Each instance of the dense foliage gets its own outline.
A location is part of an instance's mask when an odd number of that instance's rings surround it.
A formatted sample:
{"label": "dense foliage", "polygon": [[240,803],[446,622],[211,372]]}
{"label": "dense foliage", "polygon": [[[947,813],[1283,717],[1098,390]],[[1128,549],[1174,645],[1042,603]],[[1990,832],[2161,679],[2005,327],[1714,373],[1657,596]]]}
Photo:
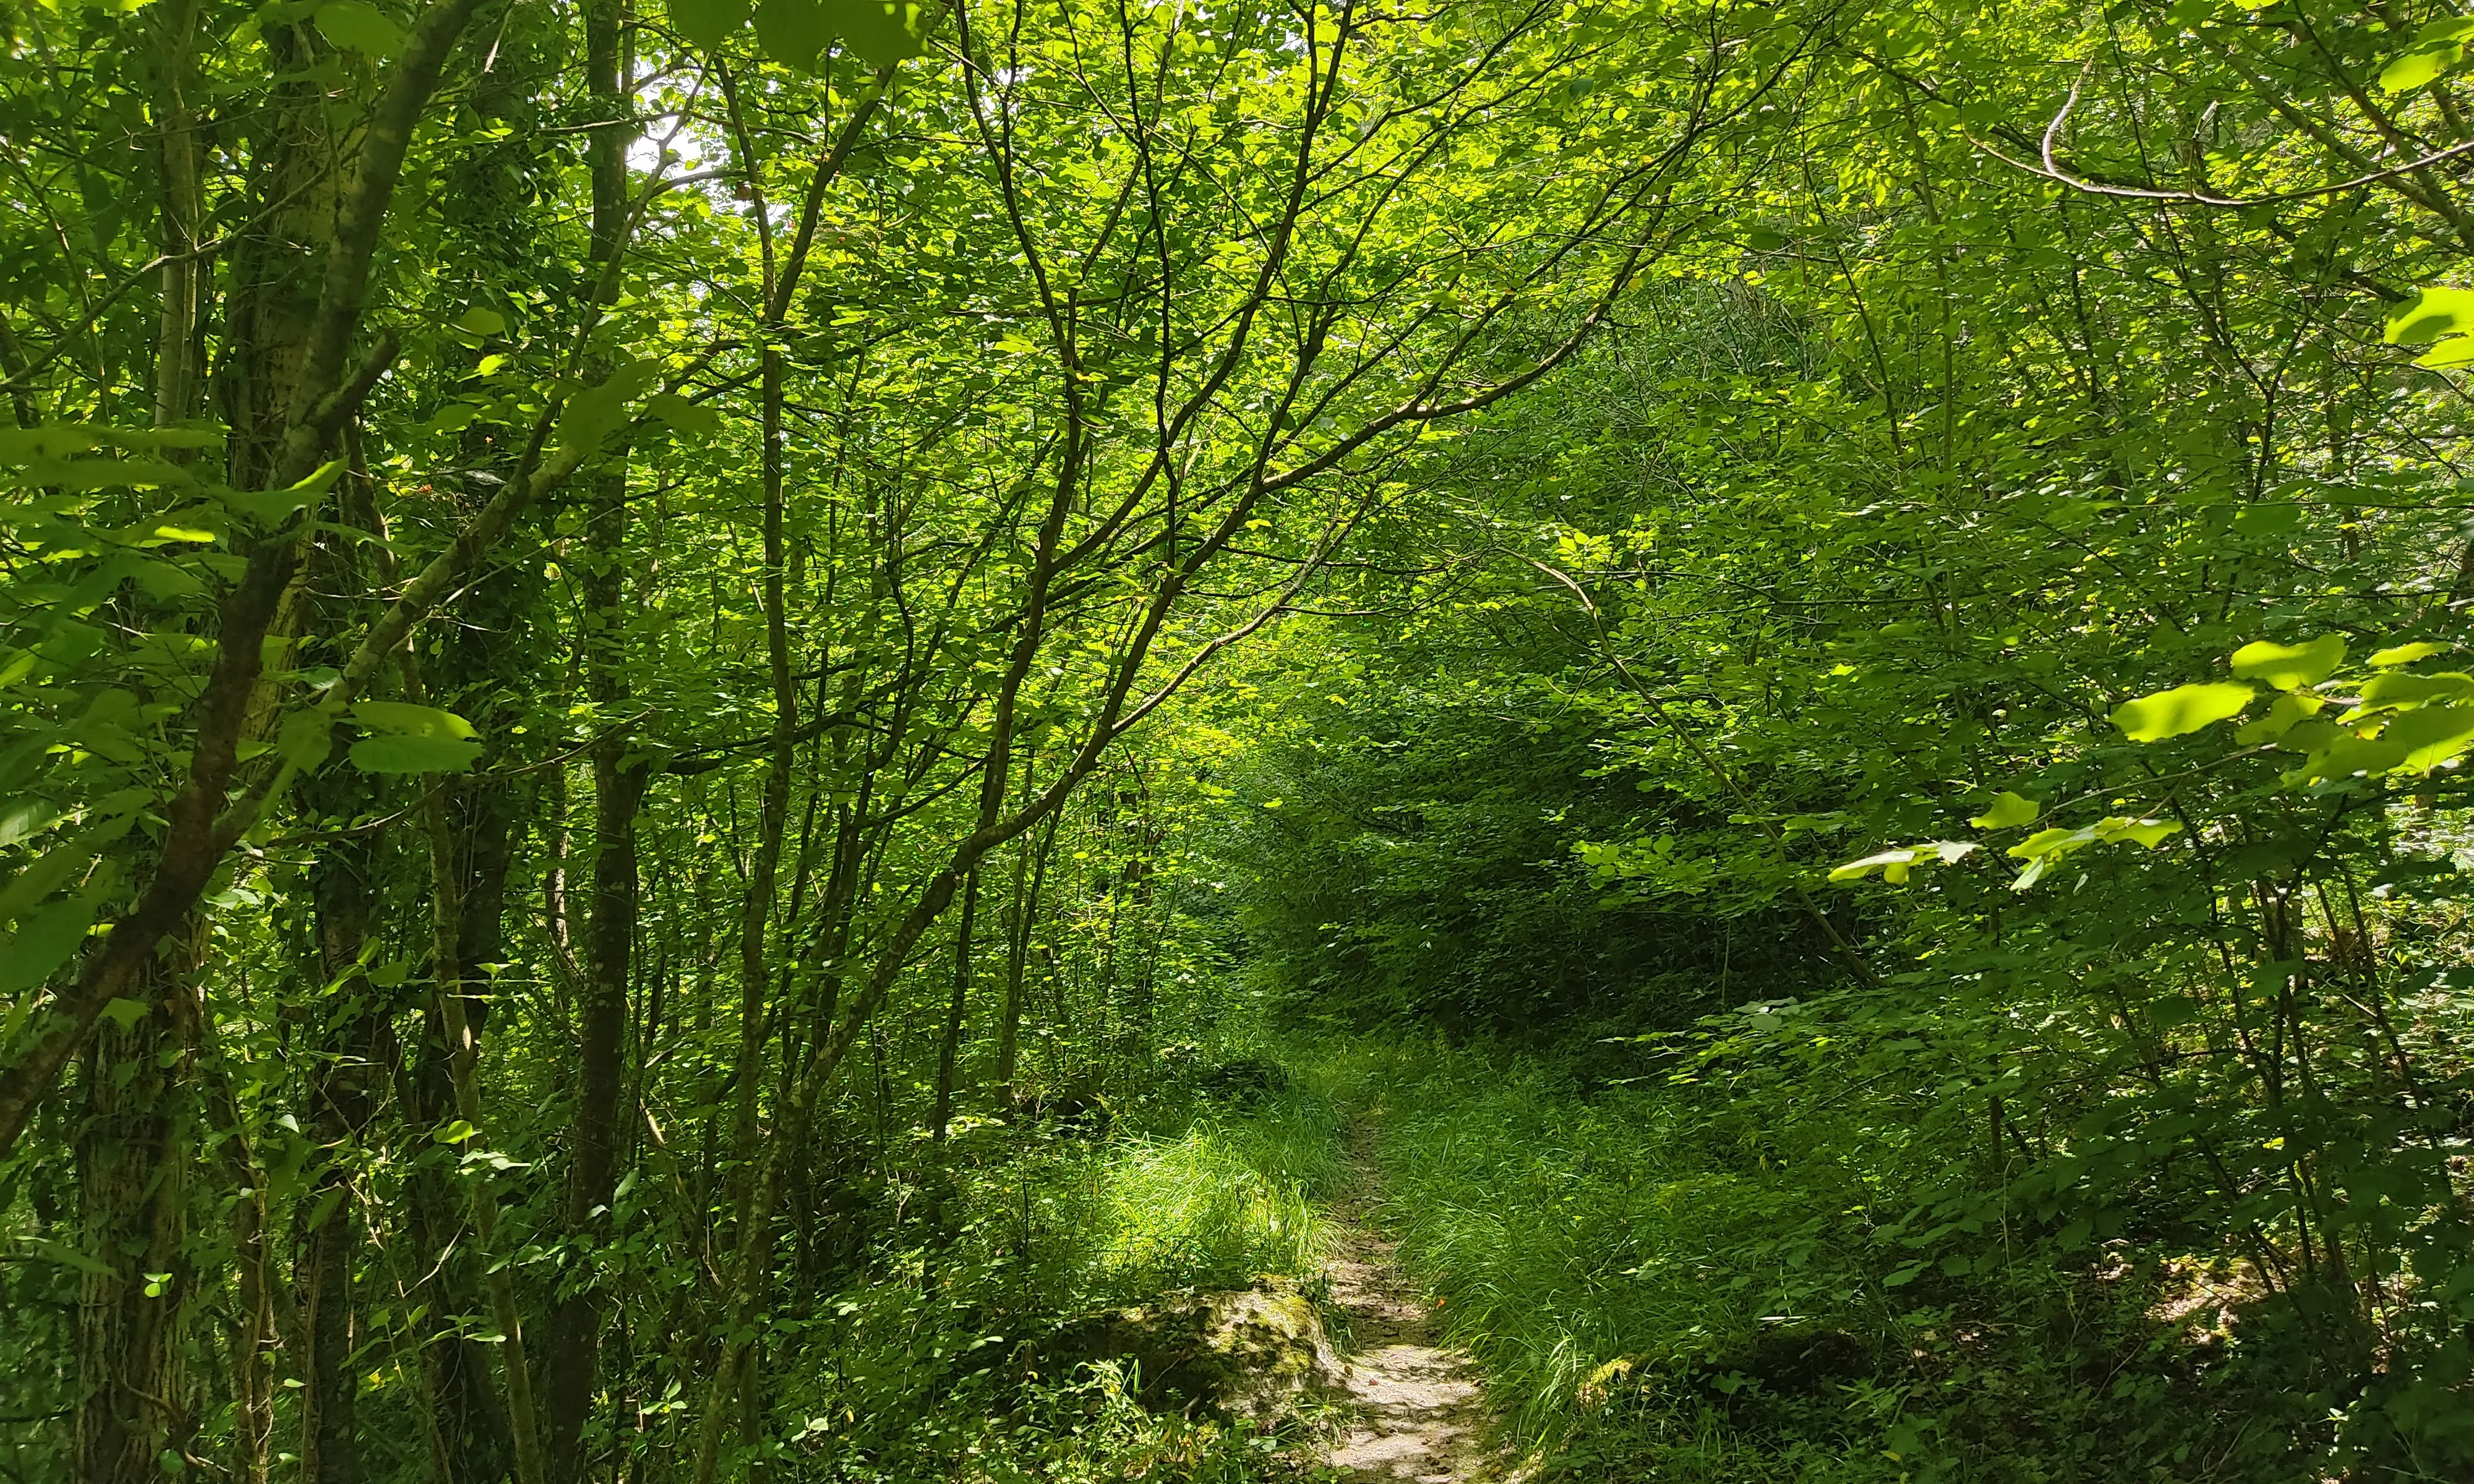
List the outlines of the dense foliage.
{"label": "dense foliage", "polygon": [[1046,1363],[1043,1337],[1079,1311],[1277,1271],[1310,1280],[1351,1125],[1414,1263],[1494,1376],[1511,1435],[1572,1477],[2451,1479],[2474,1470],[2474,992],[2460,763],[2474,744],[2474,557],[2461,379],[2474,360],[2467,21],[2438,6],[1459,0],[1427,9],[829,0],[11,0],[0,13],[0,1464],[18,1479],[995,1478],[1276,1476],[1301,1444],[1140,1406],[1125,1376]]}

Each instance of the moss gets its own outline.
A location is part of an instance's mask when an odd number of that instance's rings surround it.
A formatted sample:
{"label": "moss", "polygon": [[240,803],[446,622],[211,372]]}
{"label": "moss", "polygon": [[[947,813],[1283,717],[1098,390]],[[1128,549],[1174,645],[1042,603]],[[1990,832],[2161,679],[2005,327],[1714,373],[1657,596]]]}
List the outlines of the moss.
{"label": "moss", "polygon": [[1229,1417],[1258,1418],[1273,1414],[1302,1391],[1330,1385],[1338,1371],[1315,1305],[1287,1280],[1273,1278],[1243,1290],[1206,1293],[1155,1304],[1106,1310],[1068,1323],[1043,1351],[1049,1370],[1059,1371],[1103,1360],[1125,1365],[1134,1373],[1135,1394],[1149,1406],[1172,1405]]}

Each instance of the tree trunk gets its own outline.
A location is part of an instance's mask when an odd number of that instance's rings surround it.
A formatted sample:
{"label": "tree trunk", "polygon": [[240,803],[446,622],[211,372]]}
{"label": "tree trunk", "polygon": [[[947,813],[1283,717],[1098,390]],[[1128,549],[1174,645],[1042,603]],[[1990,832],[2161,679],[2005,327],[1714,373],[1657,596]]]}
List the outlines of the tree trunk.
{"label": "tree trunk", "polygon": [[[611,729],[592,749],[596,805],[593,912],[578,995],[578,1061],[564,1217],[568,1236],[586,1253],[551,1307],[545,1329],[543,1410],[547,1484],[577,1484],[586,1474],[585,1426],[592,1413],[603,1308],[590,1252],[606,1233],[617,1171],[631,951],[637,922],[640,881],[634,821],[647,782],[647,765],[627,760],[633,738],[619,721],[626,700],[623,608],[628,489],[626,443],[608,451],[609,467],[594,482],[586,518],[583,642],[588,698],[596,705],[597,724]],[[585,9],[586,83],[596,123],[586,147],[593,200],[589,265],[606,271],[622,250],[627,207],[625,151],[630,137],[620,0],[590,0]]]}
{"label": "tree trunk", "polygon": [[75,1139],[84,1253],[101,1266],[83,1280],[77,1328],[80,1398],[75,1420],[76,1477],[84,1484],[158,1484],[164,1454],[186,1455],[196,1424],[179,1321],[190,1304],[191,1273],[184,1254],[191,1131],[187,1096],[196,1011],[186,1004],[185,964],[158,956],[148,964],[135,1010],[108,1017],[87,1044],[84,1060],[85,1110]]}
{"label": "tree trunk", "polygon": [[965,1022],[971,974],[974,926],[979,894],[979,876],[976,868],[966,875],[962,891],[962,905],[958,924],[956,964],[951,995],[940,1045],[934,1119],[934,1140],[940,1145],[946,1141],[956,1090],[958,1052]]}
{"label": "tree trunk", "polygon": [[997,1108],[1009,1114],[1017,1099],[1015,1083],[1030,948],[1050,855],[1063,810],[1054,812],[1036,832],[1027,832],[1018,842],[1009,924],[1007,988],[997,1053]]}

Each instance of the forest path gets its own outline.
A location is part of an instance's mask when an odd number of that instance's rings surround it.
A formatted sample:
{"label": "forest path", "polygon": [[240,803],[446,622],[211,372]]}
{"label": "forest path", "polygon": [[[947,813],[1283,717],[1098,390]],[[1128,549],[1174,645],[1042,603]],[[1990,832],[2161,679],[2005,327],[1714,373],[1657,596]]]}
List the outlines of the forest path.
{"label": "forest path", "polygon": [[1494,1484],[1517,1477],[1485,1442],[1486,1411],[1474,1365],[1467,1355],[1434,1345],[1438,1328],[1431,1306],[1395,1262],[1395,1244],[1375,1234],[1367,1222],[1380,1199],[1380,1180],[1370,1156],[1375,1127],[1362,1118],[1349,1133],[1350,1179],[1330,1208],[1340,1241],[1324,1266],[1330,1281],[1330,1304],[1346,1315],[1351,1345],[1343,1376],[1346,1393],[1356,1408],[1352,1424],[1324,1460],[1347,1481],[1416,1481],[1419,1484]]}

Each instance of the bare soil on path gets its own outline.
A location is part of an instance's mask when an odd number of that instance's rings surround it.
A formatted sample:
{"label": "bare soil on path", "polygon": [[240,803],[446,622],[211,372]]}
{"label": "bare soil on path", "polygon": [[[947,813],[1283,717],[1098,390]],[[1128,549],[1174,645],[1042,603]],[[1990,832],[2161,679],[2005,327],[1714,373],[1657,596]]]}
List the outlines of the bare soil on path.
{"label": "bare soil on path", "polygon": [[1350,1484],[1411,1480],[1420,1484],[1509,1484],[1516,1476],[1487,1440],[1487,1414],[1474,1363],[1466,1355],[1435,1344],[1440,1328],[1434,1308],[1395,1261],[1395,1244],[1374,1234],[1367,1221],[1381,1196],[1370,1156],[1372,1126],[1362,1122],[1350,1137],[1351,1184],[1331,1210],[1341,1235],[1337,1251],[1326,1261],[1331,1305],[1346,1315],[1350,1344],[1341,1379],[1354,1414],[1352,1424],[1325,1459]]}

